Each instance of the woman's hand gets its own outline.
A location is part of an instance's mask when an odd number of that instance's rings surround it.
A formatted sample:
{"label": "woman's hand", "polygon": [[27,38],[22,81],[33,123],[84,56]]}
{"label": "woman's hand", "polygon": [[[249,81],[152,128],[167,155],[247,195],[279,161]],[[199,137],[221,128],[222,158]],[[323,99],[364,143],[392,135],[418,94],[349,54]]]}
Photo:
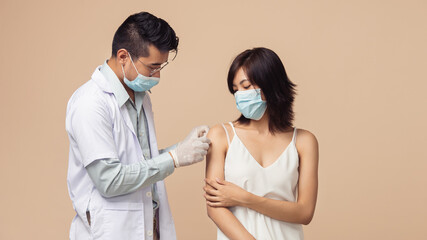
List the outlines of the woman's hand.
{"label": "woman's hand", "polygon": [[250,193],[236,185],[230,182],[216,178],[216,180],[209,179],[205,179],[206,184],[207,185],[203,188],[205,192],[204,196],[206,200],[208,205],[212,207],[224,207],[243,206],[243,204],[247,202]]}

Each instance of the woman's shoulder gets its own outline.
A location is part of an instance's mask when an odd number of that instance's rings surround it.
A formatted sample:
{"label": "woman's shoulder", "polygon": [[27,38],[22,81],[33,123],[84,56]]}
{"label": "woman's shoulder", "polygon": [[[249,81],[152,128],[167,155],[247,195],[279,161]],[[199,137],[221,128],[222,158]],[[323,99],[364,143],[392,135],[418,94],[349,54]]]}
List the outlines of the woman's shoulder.
{"label": "woman's shoulder", "polygon": [[[208,137],[208,138],[222,139],[226,137],[226,133],[224,127],[228,128],[226,126],[230,124],[226,124],[218,123],[220,124],[213,125],[210,129],[207,135]],[[210,139],[212,140],[214,139]]]}
{"label": "woman's shoulder", "polygon": [[[230,124],[222,124],[220,123],[215,125],[210,128],[208,133],[207,136],[211,141],[211,145],[209,149],[209,152],[215,151],[222,152],[226,152],[228,148],[228,142],[227,138],[233,136],[229,134],[232,130]],[[227,133],[224,128],[224,126],[227,130]],[[230,129],[227,128],[229,127]]]}
{"label": "woman's shoulder", "polygon": [[232,138],[233,136],[233,132],[231,127],[230,124],[226,123],[220,123],[211,127],[207,135],[207,136],[212,142],[223,143],[225,146],[227,143],[227,137]]}
{"label": "woman's shoulder", "polygon": [[318,141],[315,135],[310,131],[305,129],[297,128],[296,145],[299,151],[301,149],[302,151],[316,148],[317,150],[318,146]]}
{"label": "woman's shoulder", "polygon": [[316,139],[316,136],[310,131],[306,129],[298,128],[297,127],[297,131],[298,137],[301,137],[309,139]]}

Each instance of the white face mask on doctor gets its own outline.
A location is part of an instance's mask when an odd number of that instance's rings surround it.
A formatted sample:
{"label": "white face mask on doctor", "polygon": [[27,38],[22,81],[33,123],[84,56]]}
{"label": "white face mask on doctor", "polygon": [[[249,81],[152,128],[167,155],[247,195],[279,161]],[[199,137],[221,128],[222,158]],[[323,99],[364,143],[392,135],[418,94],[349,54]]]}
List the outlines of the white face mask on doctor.
{"label": "white face mask on doctor", "polygon": [[122,64],[122,68],[124,79],[125,84],[130,88],[136,92],[142,92],[150,90],[153,87],[159,83],[160,79],[161,78],[155,77],[147,77],[139,73],[129,53],[128,54],[133,65],[135,69],[138,74],[136,78],[135,79],[131,81],[126,78],[123,66]]}

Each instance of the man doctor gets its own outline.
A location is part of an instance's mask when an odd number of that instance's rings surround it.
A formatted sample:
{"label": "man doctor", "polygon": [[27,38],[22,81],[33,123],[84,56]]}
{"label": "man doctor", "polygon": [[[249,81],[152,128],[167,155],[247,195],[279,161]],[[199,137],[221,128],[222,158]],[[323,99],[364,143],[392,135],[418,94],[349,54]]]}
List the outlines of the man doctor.
{"label": "man doctor", "polygon": [[163,179],[173,173],[175,168],[192,164],[203,160],[209,147],[210,140],[206,138],[207,126],[196,127],[182,142],[164,150],[158,150],[149,93],[151,88],[159,83],[161,70],[169,63],[168,59],[177,52],[178,38],[167,22],[146,12],[142,12],[130,16],[123,22],[114,35],[111,58],[102,65],[96,68],[90,80],[75,91],[68,103],[66,117],[66,128],[70,141],[69,164],[67,180],[70,197],[77,214],[71,224],[70,239],[110,239],[115,240],[122,239],[131,240],[154,239],[171,240],[176,239],[174,224],[169,206]]}

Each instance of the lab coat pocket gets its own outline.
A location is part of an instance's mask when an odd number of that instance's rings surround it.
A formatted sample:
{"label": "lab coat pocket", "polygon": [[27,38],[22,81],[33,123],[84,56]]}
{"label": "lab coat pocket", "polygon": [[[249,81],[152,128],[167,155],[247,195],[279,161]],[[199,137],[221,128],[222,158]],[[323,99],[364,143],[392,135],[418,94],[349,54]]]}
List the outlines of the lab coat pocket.
{"label": "lab coat pocket", "polygon": [[90,223],[89,221],[87,222],[91,224],[89,226],[92,238],[93,239],[104,239],[105,235],[104,222],[104,212],[102,209],[96,208],[89,208],[88,212],[87,213],[87,217],[88,221],[90,219]]}
{"label": "lab coat pocket", "polygon": [[110,240],[122,239],[135,240],[144,239],[144,220],[143,207],[142,203],[133,203],[119,202],[115,202],[106,205],[103,210],[104,218],[104,226],[105,234],[106,238],[101,239],[112,239]]}

